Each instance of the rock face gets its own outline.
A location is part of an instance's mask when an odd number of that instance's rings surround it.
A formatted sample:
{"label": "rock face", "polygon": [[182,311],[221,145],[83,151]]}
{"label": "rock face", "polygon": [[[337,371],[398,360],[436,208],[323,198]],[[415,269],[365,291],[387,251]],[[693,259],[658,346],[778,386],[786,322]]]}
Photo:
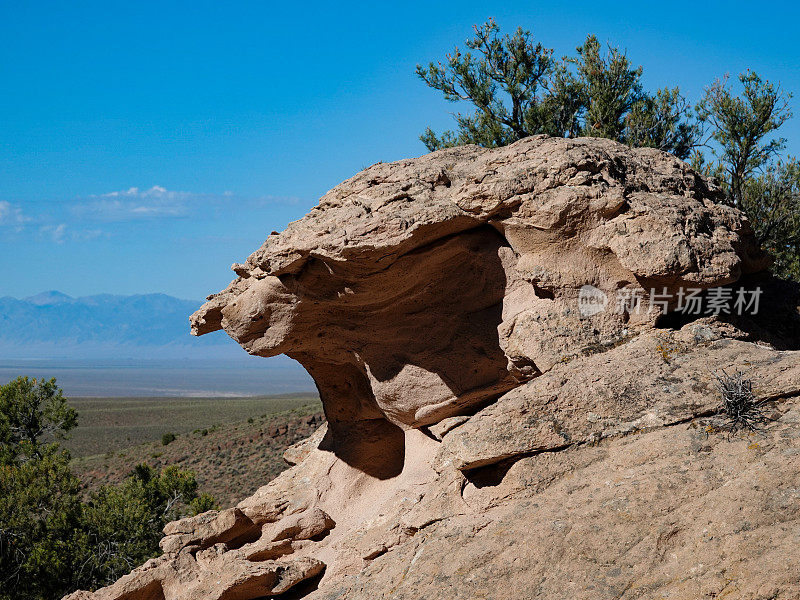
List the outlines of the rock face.
{"label": "rock face", "polygon": [[[654,598],[679,597],[796,598],[800,592],[800,557],[796,548],[800,511],[800,361],[796,289],[771,281],[763,272],[769,263],[740,212],[719,203],[720,191],[674,157],[654,150],[629,148],[607,140],[533,137],[496,150],[467,147],[439,151],[418,159],[374,165],[328,192],[308,215],[272,237],[244,263],[232,266],[238,278],[191,317],[195,335],[223,329],[253,355],[286,354],[301,362],[316,380],[329,422],[326,428],[285,453],[293,467],[232,509],[168,524],[162,555],[106,589],[72,596],[96,600],[246,600],[265,597],[329,599],[418,598]],[[772,421],[752,435],[726,433],[712,374],[745,370]],[[675,312],[688,297],[737,296],[736,284],[749,294],[761,289],[759,315],[741,316],[731,309],[706,316]]]}

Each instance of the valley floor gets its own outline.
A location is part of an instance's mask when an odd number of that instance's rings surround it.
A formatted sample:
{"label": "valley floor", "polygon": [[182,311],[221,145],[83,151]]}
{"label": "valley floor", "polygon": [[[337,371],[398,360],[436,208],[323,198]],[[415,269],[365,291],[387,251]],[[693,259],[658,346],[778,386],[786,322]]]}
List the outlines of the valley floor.
{"label": "valley floor", "polygon": [[[276,476],[288,466],[282,458],[283,450],[311,434],[324,420],[319,399],[311,394],[239,398],[104,398],[71,399],[70,403],[79,411],[80,424],[66,444],[74,454],[73,470],[90,491],[104,484],[120,482],[137,464],[146,463],[156,468],[174,465],[196,472],[200,492],[210,492],[223,507],[236,503]],[[176,434],[175,440],[164,446],[161,437],[167,433]]]}

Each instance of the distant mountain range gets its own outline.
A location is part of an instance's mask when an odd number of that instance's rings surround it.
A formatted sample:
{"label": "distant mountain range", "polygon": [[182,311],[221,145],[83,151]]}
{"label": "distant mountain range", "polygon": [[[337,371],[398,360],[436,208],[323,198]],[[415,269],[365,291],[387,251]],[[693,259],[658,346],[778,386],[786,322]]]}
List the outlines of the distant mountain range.
{"label": "distant mountain range", "polygon": [[145,358],[149,359],[212,358],[248,358],[245,352],[226,335],[220,333],[196,338],[189,334],[189,315],[201,305],[200,301],[181,299],[162,294],[150,294],[123,296],[107,294],[74,298],[58,291],[48,291],[26,298],[0,297],[0,359],[49,358],[101,358],[112,359]]}

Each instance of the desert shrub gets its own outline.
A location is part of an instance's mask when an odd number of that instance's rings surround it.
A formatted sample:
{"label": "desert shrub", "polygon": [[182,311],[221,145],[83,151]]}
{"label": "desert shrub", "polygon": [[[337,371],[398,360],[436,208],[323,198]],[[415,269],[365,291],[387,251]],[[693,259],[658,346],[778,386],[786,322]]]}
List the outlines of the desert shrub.
{"label": "desert shrub", "polygon": [[162,437],[161,441],[162,445],[166,446],[175,441],[176,437],[175,433],[170,432],[162,435]]}
{"label": "desert shrub", "polygon": [[121,485],[102,487],[86,501],[81,494],[81,483],[70,471],[70,454],[57,443],[77,424],[77,414],[67,403],[54,380],[33,380],[22,377],[0,387],[0,600],[56,600],[77,589],[94,589],[109,583],[160,552],[158,545],[165,523],[183,515],[196,514],[216,505],[208,494],[197,495],[197,483],[193,473],[173,466],[158,471],[146,465],[139,465]]}
{"label": "desert shrub", "polygon": [[416,74],[429,86],[441,92],[447,101],[470,103],[475,109],[472,114],[455,114],[457,130],[436,134],[429,127],[420,138],[430,150],[465,144],[476,144],[488,147],[502,146],[534,134],[545,134],[572,138],[580,135],[615,139],[636,146],[650,146],[671,152],[684,159],[700,141],[701,130],[692,115],[691,107],[676,88],[665,88],[651,94],[642,88],[642,67],[635,66],[623,50],[610,46],[605,53],[597,37],[589,35],[575,56],[557,59],[552,50],[535,41],[530,32],[519,28],[511,35],[501,36],[499,24],[491,20],[474,27],[473,36],[466,41],[466,50],[456,49],[447,55],[445,60],[416,66]]}
{"label": "desert shrub", "polygon": [[77,425],[77,413],[66,401],[61,390],[57,387],[55,379],[47,380],[39,380],[20,377],[0,387],[0,464],[10,464],[35,458],[41,458],[44,452],[57,440],[62,438]]}
{"label": "desert shrub", "polygon": [[218,510],[220,507],[213,496],[204,492],[199,495],[189,503],[190,514],[195,515],[203,513],[212,510]]}
{"label": "desert shrub", "polygon": [[79,541],[81,506],[79,499],[79,483],[69,470],[69,454],[61,450],[55,441],[77,425],[77,414],[67,403],[54,380],[39,380],[20,377],[0,387],[0,599],[23,598],[46,598],[59,596],[61,582],[74,582],[73,574],[77,562],[68,550]]}
{"label": "desert shrub", "polygon": [[691,157],[693,167],[705,175],[719,178],[729,203],[746,213],[760,242],[775,258],[774,275],[800,282],[800,172],[796,160],[782,155],[787,141],[777,133],[791,116],[791,94],[749,69],[733,80],[726,77],[711,84],[695,107],[682,96],[678,87],[667,87],[651,92],[643,88],[642,67],[636,66],[621,48],[610,46],[604,51],[597,37],[590,34],[575,54],[561,59],[521,27],[510,35],[501,35],[499,25],[491,19],[475,28],[464,49],[455,48],[444,60],[416,66],[417,75],[447,101],[471,108],[472,113],[455,113],[456,130],[437,134],[429,128],[419,137],[430,151],[469,143],[496,148],[535,134],[573,138],[583,136],[611,138],[635,147],[651,147],[667,151],[684,160]]}
{"label": "desert shrub", "polygon": [[5,462],[0,469],[0,600],[18,600],[48,598],[58,598],[78,585],[75,573],[79,567],[81,553],[74,550],[83,547],[85,539],[82,530],[82,506],[79,495],[80,483],[70,472],[68,454],[53,447],[42,449],[39,457],[17,462]]}
{"label": "desert shrub", "polygon": [[93,588],[112,582],[147,560],[159,554],[158,543],[162,536],[162,529],[167,522],[188,514],[194,514],[190,506],[197,498],[197,484],[194,474],[174,466],[166,467],[160,472],[145,464],[137,465],[123,483],[115,486],[104,486],[92,495],[83,510],[83,526],[89,546],[80,577],[86,587]]}
{"label": "desert shrub", "polygon": [[752,380],[745,377],[744,373],[738,371],[731,375],[723,370],[721,374],[715,374],[718,389],[723,399],[722,411],[729,421],[728,426],[729,433],[733,434],[742,429],[747,429],[755,432],[767,419],[760,407],[752,391]]}

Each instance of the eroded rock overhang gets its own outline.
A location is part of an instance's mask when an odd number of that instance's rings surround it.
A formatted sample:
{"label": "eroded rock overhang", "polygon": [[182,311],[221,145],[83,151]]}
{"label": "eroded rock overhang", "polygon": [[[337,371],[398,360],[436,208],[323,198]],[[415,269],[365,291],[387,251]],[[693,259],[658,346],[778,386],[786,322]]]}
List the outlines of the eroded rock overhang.
{"label": "eroded rock overhang", "polygon": [[758,249],[749,225],[741,213],[720,203],[722,193],[673,156],[651,149],[633,149],[605,139],[569,140],[536,136],[496,150],[468,147],[442,150],[420,158],[374,165],[329,191],[309,214],[272,236],[242,264],[232,265],[238,276],[225,290],[212,296],[192,318],[192,333],[199,335],[222,328],[253,355],[268,356],[284,353],[300,361],[316,382],[331,423],[384,419],[401,428],[421,427],[477,408],[589,346],[614,343],[656,323],[660,311],[606,311],[587,320],[576,308],[580,288],[590,285],[612,298],[622,290],[658,291],[676,297],[680,287],[707,288],[728,284],[768,266],[768,257]]}

